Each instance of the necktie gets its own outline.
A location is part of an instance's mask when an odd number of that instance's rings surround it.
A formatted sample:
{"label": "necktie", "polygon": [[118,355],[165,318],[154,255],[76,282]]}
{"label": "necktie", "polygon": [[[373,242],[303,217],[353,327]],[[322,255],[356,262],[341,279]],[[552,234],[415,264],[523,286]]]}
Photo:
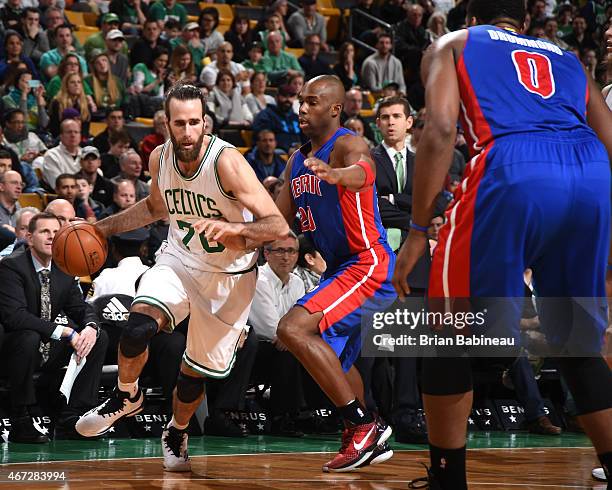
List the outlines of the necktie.
{"label": "necktie", "polygon": [[[51,308],[50,285],[50,270],[42,270],[39,272],[41,285],[41,306],[40,315],[41,319],[49,321],[51,320]],[[41,366],[48,361],[51,343],[49,342],[41,341],[39,348],[39,352],[41,353]]]}
{"label": "necktie", "polygon": [[[395,159],[395,170],[397,178],[398,193],[402,192],[405,182],[405,176],[403,160],[403,156],[401,152],[396,152],[394,157]],[[394,228],[389,228],[387,231],[387,240],[391,248],[391,249],[395,251],[399,249],[401,242],[401,230]]]}

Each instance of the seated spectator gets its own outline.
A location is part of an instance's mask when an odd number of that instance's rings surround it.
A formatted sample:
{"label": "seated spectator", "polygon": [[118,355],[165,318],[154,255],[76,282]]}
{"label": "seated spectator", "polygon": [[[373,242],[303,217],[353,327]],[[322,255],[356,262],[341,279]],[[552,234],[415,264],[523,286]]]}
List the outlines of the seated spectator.
{"label": "seated spectator", "polygon": [[148,4],[139,0],[111,0],[109,7],[109,12],[115,13],[119,18],[121,30],[127,34],[132,35],[136,35],[141,31],[146,20],[146,15],[148,11]]}
{"label": "seated spectator", "polygon": [[597,50],[597,46],[592,37],[591,33],[588,29],[587,21],[581,14],[574,17],[572,24],[572,32],[562,39],[572,48],[577,48],[578,52],[581,52],[586,49],[592,49]]}
{"label": "seated spectator", "polygon": [[213,57],[217,50],[217,49],[224,41],[223,35],[217,30],[219,23],[219,14],[216,8],[212,7],[205,7],[200,13],[198,20],[198,24],[200,28],[200,41],[204,44],[205,52],[205,56]]}
{"label": "seated spectator", "polygon": [[[18,251],[0,262],[0,320],[7,330],[2,351],[5,372],[9,373],[11,405],[11,429],[9,440],[13,442],[32,443],[45,443],[49,438],[34,427],[28,408],[37,404],[33,373],[40,369],[44,376],[40,386],[46,386],[50,397],[57,394],[64,372],[63,368],[74,351],[78,364],[86,357],[86,362],[74,381],[68,402],[64,402],[59,414],[55,435],[57,439],[78,437],[74,427],[78,417],[96,405],[101,374],[108,341],[106,333],[99,330],[98,320],[92,307],[83,300],[81,291],[75,278],[60,271],[52,262],[52,241],[60,226],[58,219],[49,213],[40,213],[31,218],[27,240],[29,247]],[[57,321],[61,312],[71,319],[68,325]]]}
{"label": "seated spectator", "polygon": [[277,338],[276,333],[279,321],[305,292],[302,280],[292,272],[296,264],[299,249],[297,238],[289,238],[282,240],[278,240],[265,247],[264,254],[267,263],[259,268],[255,294],[248,321],[260,340],[254,368],[256,379],[260,379],[256,372],[263,372],[265,379],[270,381],[270,409],[272,413],[272,432],[279,435],[298,437],[304,436],[295,426],[295,419],[302,402],[301,370],[299,362],[287,349],[285,345]]}
{"label": "seated spectator", "polygon": [[126,80],[129,78],[130,70],[129,61],[126,55],[127,51],[128,50],[124,49],[127,45],[123,33],[118,29],[113,29],[106,35],[105,42],[105,47],[109,60],[111,68],[111,73],[120,80]]}
{"label": "seated spectator", "polygon": [[99,149],[93,146],[88,146],[82,149],[80,162],[81,170],[75,174],[77,178],[84,178],[92,186],[91,197],[94,200],[101,203],[105,207],[109,206],[112,202],[112,197],[114,190],[112,182],[101,175],[100,169],[101,163]]}
{"label": "seated spectator", "polygon": [[211,93],[207,102],[207,107],[210,112],[214,114],[216,122],[220,127],[229,126],[249,126],[253,117],[236,88],[236,82],[234,76],[229,70],[221,69],[217,75],[216,84]]}
{"label": "seated spectator", "polygon": [[273,200],[277,200],[276,199],[280,193],[283,182],[280,178],[272,176],[268,176],[263,180],[262,184],[269,194]]}
{"label": "seated spectator", "polygon": [[279,88],[276,98],[276,105],[269,105],[265,109],[258,113],[253,122],[253,130],[256,134],[265,129],[275,132],[278,147],[287,152],[292,145],[301,143],[301,133],[299,125],[298,117],[292,109],[293,104],[297,95],[293,88],[287,85],[284,85]]}
{"label": "seated spectator", "polygon": [[[299,95],[305,83],[305,79],[304,75],[298,73],[293,75],[288,78],[287,84],[295,93]],[[293,109],[297,116],[299,112],[300,103],[297,97],[293,104]]]}
{"label": "seated spectator", "polygon": [[29,7],[23,10],[21,18],[21,27],[20,32],[23,36],[24,43],[23,54],[31,59],[37,66],[43,54],[50,50],[49,41],[46,33],[41,26],[40,21],[40,12],[37,8]]}
{"label": "seated spectator", "polygon": [[[53,37],[57,47],[43,54],[40,61],[40,69],[48,81],[57,74],[59,65],[63,57],[75,50],[72,34],[72,28],[66,24],[62,24],[57,27],[53,33]],[[81,72],[87,76],[88,70],[85,60],[78,54],[77,55],[81,68]]]}
{"label": "seated spectator", "polygon": [[556,17],[550,17],[546,19],[544,24],[544,28],[546,39],[558,46],[561,50],[566,50],[569,48],[568,44],[559,37],[558,27],[558,23]]}
{"label": "seated spectator", "polygon": [[[288,43],[291,39],[290,36],[285,25],[289,10],[289,5],[287,0],[276,0],[271,3],[269,7],[265,9],[263,17],[259,20],[254,31],[259,32],[265,29],[269,29],[269,31],[277,30],[282,32],[284,38]],[[278,16],[279,22],[269,28],[269,18],[274,15]]]}
{"label": "seated spectator", "polygon": [[142,172],[142,162],[141,157],[134,149],[129,149],[119,157],[120,171],[118,175],[111,179],[111,182],[116,185],[123,180],[129,180],[133,183],[136,190],[136,201],[146,198],[150,192],[149,186],[139,178]]}
{"label": "seated spectator", "polygon": [[304,46],[305,46],[305,52],[298,60],[304,72],[304,77],[306,81],[317,76],[332,74],[332,70],[328,63],[321,59],[319,55],[321,47],[321,42],[319,36],[316,34],[309,34],[306,38]]}
{"label": "seated spectator", "polygon": [[[44,191],[40,188],[40,184],[36,175],[33,169],[29,164],[21,163],[18,156],[10,147],[6,146],[7,141],[6,140],[2,133],[2,127],[0,127],[0,174],[8,170],[15,170],[21,175],[24,186],[21,192],[35,192]],[[34,160],[39,162],[40,159]]]}
{"label": "seated spectator", "polygon": [[[43,12],[43,20],[42,24],[46,30],[50,49],[57,47],[53,33],[57,27],[67,23],[67,21],[64,15],[63,9],[57,6],[50,6],[45,10]],[[73,45],[75,46],[77,53],[82,54],[83,50],[82,46],[73,34]]]}
{"label": "seated spectator", "polygon": [[393,97],[400,96],[399,89],[399,85],[397,82],[390,80],[383,82],[382,91],[379,98],[376,101],[372,109],[376,114],[379,104],[380,106],[381,101],[388,97]]}
{"label": "seated spectator", "polygon": [[200,79],[205,86],[211,91],[216,84],[218,75],[221,70],[229,70],[234,77],[240,94],[245,95],[250,92],[249,72],[240,64],[232,61],[233,55],[233,48],[231,44],[227,42],[223,42],[217,49],[217,59],[206,66],[202,71],[200,75]]}
{"label": "seated spectator", "polygon": [[[94,50],[98,50],[102,51],[106,50],[106,38],[109,32],[113,30],[118,30],[120,25],[119,17],[113,13],[107,13],[102,16],[100,26],[100,31],[88,37],[85,42],[83,47],[84,47],[85,58],[89,60],[92,58]],[[123,49],[124,53],[127,53],[127,45],[124,43]]]}
{"label": "seated spectator", "polygon": [[51,101],[58,93],[61,87],[61,83],[66,74],[71,73],[75,73],[80,75],[82,81],[84,92],[88,100],[89,105],[95,104],[93,100],[93,92],[90,86],[84,79],[84,75],[82,71],[78,56],[74,53],[69,53],[61,61],[58,67],[58,72],[46,85],[46,96],[48,101]]}
{"label": "seated spectator", "polygon": [[[420,72],[420,65],[423,53],[431,41],[423,24],[424,10],[419,4],[407,5],[406,12],[406,19],[399,22],[394,26],[395,34],[395,53],[397,57],[403,61],[404,65],[415,80]],[[391,76],[386,79],[395,80],[399,82],[400,78],[396,76]],[[405,88],[401,91],[405,94]]]}
{"label": "seated spectator", "polygon": [[359,119],[361,121],[364,128],[366,138],[371,141],[375,141],[375,136],[371,126],[362,118],[360,114],[363,107],[363,93],[359,87],[354,87],[345,92],[345,99],[342,113],[341,114],[341,121],[344,126],[347,120],[353,118]]}
{"label": "seated spectator", "polygon": [[224,39],[232,45],[234,54],[234,60],[240,64],[248,58],[248,52],[255,39],[255,34],[251,29],[249,23],[249,19],[240,15],[235,15],[230,26],[229,30],[225,32]]}
{"label": "seated spectator", "polygon": [[265,94],[267,80],[267,76],[265,72],[256,72],[251,75],[250,81],[251,87],[251,92],[245,98],[245,102],[249,110],[254,117],[269,105],[273,105],[276,103],[274,98],[272,96]]}
{"label": "seated spectator", "polygon": [[178,81],[181,80],[193,83],[197,80],[196,71],[191,51],[186,46],[178,45],[173,49],[170,61],[170,66],[166,80],[168,88]]}
{"label": "seated spectator", "polygon": [[111,179],[120,173],[119,157],[130,149],[130,137],[126,129],[123,128],[119,130],[111,132],[109,138],[110,147],[107,153],[103,153],[101,156],[101,167],[103,174],[107,179]]}
{"label": "seated spectator", "polygon": [[264,47],[267,53],[268,47],[268,37],[271,32],[279,32],[281,36],[283,49],[287,47],[287,45],[291,38],[287,30],[283,29],[283,21],[281,15],[277,13],[272,13],[267,17],[265,21],[265,25],[266,29],[258,32],[259,40]]}
{"label": "seated spectator", "polygon": [[301,0],[302,9],[295,12],[290,16],[287,22],[287,26],[291,36],[292,40],[296,47],[301,47],[305,48],[307,37],[311,34],[315,34],[319,36],[322,51],[330,51],[327,42],[327,33],[325,17],[317,12],[317,4],[316,0]]}
{"label": "seated spectator", "polygon": [[248,54],[248,59],[242,62],[242,64],[251,75],[257,72],[265,72],[265,70],[262,63],[263,59],[264,51],[263,47],[260,43],[254,42],[249,49]]}
{"label": "seated spectator", "polygon": [[23,182],[20,174],[13,170],[9,170],[0,175],[0,250],[14,242],[15,238],[16,214],[21,207],[18,200],[22,192]]}
{"label": "seated spectator", "polygon": [[[110,133],[125,129],[125,120],[123,108],[112,108],[107,111],[105,121],[107,127],[93,139],[93,144],[99,151],[101,155],[108,152],[110,147],[109,138]],[[130,142],[130,146],[136,150],[137,146],[133,139],[128,135]]]}
{"label": "seated spectator", "polygon": [[[16,153],[20,161],[30,164],[37,158],[46,152],[47,148],[37,134],[28,130],[23,111],[19,109],[14,109],[7,111],[4,117],[4,122],[2,143]],[[25,181],[25,187],[28,188],[34,185],[38,187],[37,178],[35,183]],[[24,190],[24,192],[32,192],[30,191]]]}
{"label": "seated spectator", "polygon": [[164,46],[159,46],[154,50],[153,59],[150,65],[146,65],[142,63],[135,65],[132,72],[132,83],[130,87],[130,93],[133,94],[130,101],[131,114],[144,117],[151,117],[155,111],[160,109],[162,105],[165,87],[166,74],[168,69],[169,52]]}
{"label": "seated spectator", "polygon": [[65,173],[74,174],[79,171],[80,167],[81,149],[79,145],[81,141],[81,125],[80,121],[73,119],[65,119],[60,124],[60,144],[48,150],[44,156],[42,166],[42,173],[44,181],[51,189],[55,189],[57,175],[58,176]]}
{"label": "seated spectator", "polygon": [[127,102],[127,94],[124,82],[111,73],[109,55],[104,52],[94,52],[91,62],[92,72],[84,79],[93,90],[93,97],[97,110],[94,120],[101,120],[110,108],[124,107]]}
{"label": "seated spectator", "polygon": [[386,32],[378,36],[378,40],[376,46],[377,52],[367,57],[362,64],[361,77],[364,87],[369,90],[376,92],[381,91],[384,80],[393,80],[399,83],[401,92],[405,93],[406,90],[401,61],[391,53],[392,49],[392,40],[391,35]]}
{"label": "seated spectator", "polygon": [[38,79],[39,75],[33,60],[24,54],[24,42],[21,34],[15,31],[9,31],[5,34],[4,41],[4,57],[0,61],[0,80],[6,77],[10,63],[22,62],[25,63],[29,71],[33,76],[33,78]]}
{"label": "seated spectator", "polygon": [[176,39],[180,36],[181,30],[181,25],[179,21],[173,18],[170,18],[165,21],[164,28],[160,36],[160,39],[169,43]]}
{"label": "seated spectator", "polygon": [[333,72],[339,77],[343,84],[346,91],[350,90],[350,88],[359,85],[359,77],[355,65],[355,46],[350,42],[344,42],[339,49],[338,58],[338,63],[333,68]]}
{"label": "seated spectator", "polygon": [[30,221],[32,217],[40,212],[36,207],[25,207],[19,209],[15,214],[15,241],[0,251],[0,259],[9,255],[17,249],[27,246],[27,237],[29,221]]}
{"label": "seated spectator", "polygon": [[183,46],[187,48],[191,54],[195,68],[196,73],[200,72],[203,66],[203,59],[205,58],[206,54],[205,46],[200,39],[199,34],[199,25],[195,22],[189,22],[184,26],[180,35],[169,41],[170,45],[173,50],[179,46]]}
{"label": "seated spectator", "polygon": [[175,0],[159,0],[150,4],[147,16],[149,19],[157,21],[160,30],[164,28],[164,23],[167,18],[174,18],[178,20],[183,27],[187,21],[187,10],[183,5]]}
{"label": "seated spectator", "polygon": [[309,292],[318,286],[320,279],[326,268],[326,263],[321,254],[317,250],[311,240],[302,234],[298,237],[299,245],[299,253],[297,261],[297,265],[293,272],[295,274],[302,279],[306,293]]}
{"label": "seated spectator", "polygon": [[21,70],[16,72],[13,82],[9,87],[8,94],[1,98],[4,110],[13,109],[20,109],[23,113],[28,115],[26,123],[29,131],[42,131],[49,124],[49,118],[46,109],[46,102],[44,96],[44,88],[38,80],[33,82],[31,73],[25,70]]}
{"label": "seated spectator", "polygon": [[[86,212],[86,220],[91,223],[95,223],[105,207],[99,202],[90,197],[93,190],[93,186],[88,181],[85,177],[75,175],[77,187],[77,197],[83,204],[83,208]],[[91,209],[94,214],[94,216],[89,215],[88,209]]]}
{"label": "seated spectator", "polygon": [[59,129],[63,116],[65,110],[70,108],[76,110],[82,123],[82,130],[83,134],[89,134],[89,123],[91,119],[91,114],[96,111],[97,107],[91,98],[88,100],[83,88],[83,82],[79,73],[68,73],[64,78],[59,92],[53,99],[50,105],[49,117],[50,121],[48,127],[49,132],[56,138],[59,134]]}
{"label": "seated spectator", "polygon": [[132,181],[127,179],[121,181],[114,185],[113,201],[111,205],[106,208],[101,214],[99,218],[101,220],[106,217],[110,216],[130,207],[136,203],[136,192],[135,187]]}
{"label": "seated spectator", "polygon": [[276,140],[274,132],[270,130],[263,130],[258,133],[256,147],[245,156],[247,160],[255,172],[256,176],[261,182],[269,176],[280,177],[285,169],[285,161],[275,152],[276,148]]}
{"label": "seated spectator", "polygon": [[166,40],[160,39],[161,29],[156,20],[149,19],[145,21],[142,33],[141,38],[135,42],[130,51],[130,66],[134,66],[141,63],[147,66],[153,62],[153,51],[159,46],[163,46],[170,51],[170,45]]}
{"label": "seated spectator", "polygon": [[167,120],[166,115],[164,110],[160,110],[155,113],[153,120],[153,124],[154,132],[144,137],[140,145],[143,167],[146,172],[149,168],[149,161],[150,155],[155,148],[169,139],[169,135],[166,123]]}
{"label": "seated spectator", "polygon": [[450,32],[446,25],[446,17],[444,13],[440,11],[434,11],[427,21],[427,27],[426,32],[432,42],[436,40],[449,32]]}
{"label": "seated spectator", "polygon": [[372,149],[377,145],[366,137],[365,136],[365,127],[363,121],[357,117],[353,117],[346,120],[344,124],[344,127],[351,130],[358,136],[362,137],[367,143],[369,148]]}
{"label": "seated spectator", "polygon": [[87,200],[79,199],[79,188],[78,188],[76,176],[72,174],[60,174],[57,178],[55,192],[59,198],[67,201],[75,208],[75,216],[94,223],[96,220],[96,216],[93,210],[90,206]]}
{"label": "seated spectator", "polygon": [[273,31],[268,35],[267,44],[268,49],[261,62],[262,66],[267,73],[270,81],[272,85],[279,85],[284,79],[297,73],[303,74],[302,69],[295,56],[283,50],[281,44],[282,40],[278,31]]}
{"label": "seated spectator", "polygon": [[20,19],[22,12],[22,0],[7,0],[4,5],[0,10],[0,19],[5,30],[13,29],[17,29],[19,26]]}

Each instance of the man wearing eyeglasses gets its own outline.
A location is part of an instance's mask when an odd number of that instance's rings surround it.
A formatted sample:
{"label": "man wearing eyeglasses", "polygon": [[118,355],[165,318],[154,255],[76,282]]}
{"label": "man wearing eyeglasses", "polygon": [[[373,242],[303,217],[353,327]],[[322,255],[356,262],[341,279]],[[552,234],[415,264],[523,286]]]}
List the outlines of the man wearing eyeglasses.
{"label": "man wearing eyeglasses", "polygon": [[294,417],[300,409],[302,394],[300,363],[278,338],[276,332],[280,320],[305,293],[303,282],[298,276],[292,273],[298,260],[299,244],[296,238],[290,238],[275,241],[265,247],[264,253],[267,263],[259,268],[255,294],[248,320],[260,341],[254,371],[259,372],[271,383],[270,398],[272,417],[272,430],[275,434],[292,437],[300,437],[304,434],[295,428]]}

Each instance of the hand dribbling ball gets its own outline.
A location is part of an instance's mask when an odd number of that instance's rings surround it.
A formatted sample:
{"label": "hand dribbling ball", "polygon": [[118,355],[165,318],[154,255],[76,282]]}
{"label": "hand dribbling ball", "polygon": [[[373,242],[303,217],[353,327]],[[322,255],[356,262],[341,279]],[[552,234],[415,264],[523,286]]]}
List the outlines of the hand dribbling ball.
{"label": "hand dribbling ball", "polygon": [[91,275],[98,271],[105,263],[108,252],[107,240],[95,226],[86,222],[73,222],[60,229],[54,237],[52,249],[53,260],[60,269],[67,274],[80,277]]}

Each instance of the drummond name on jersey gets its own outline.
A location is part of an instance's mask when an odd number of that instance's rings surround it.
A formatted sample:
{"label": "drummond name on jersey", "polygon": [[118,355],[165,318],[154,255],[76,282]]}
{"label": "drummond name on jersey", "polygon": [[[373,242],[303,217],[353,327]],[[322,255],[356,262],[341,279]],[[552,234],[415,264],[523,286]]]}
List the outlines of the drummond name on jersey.
{"label": "drummond name on jersey", "polygon": [[164,196],[169,214],[190,215],[197,216],[201,218],[214,218],[221,217],[222,213],[217,209],[215,200],[204,195],[196,193],[192,191],[180,188],[174,188],[164,190]]}
{"label": "drummond name on jersey", "polygon": [[504,41],[522,46],[543,49],[556,54],[563,56],[562,50],[554,44],[538,39],[528,39],[521,37],[512,35],[512,34],[501,31],[489,29],[487,31],[491,39],[497,41]]}

